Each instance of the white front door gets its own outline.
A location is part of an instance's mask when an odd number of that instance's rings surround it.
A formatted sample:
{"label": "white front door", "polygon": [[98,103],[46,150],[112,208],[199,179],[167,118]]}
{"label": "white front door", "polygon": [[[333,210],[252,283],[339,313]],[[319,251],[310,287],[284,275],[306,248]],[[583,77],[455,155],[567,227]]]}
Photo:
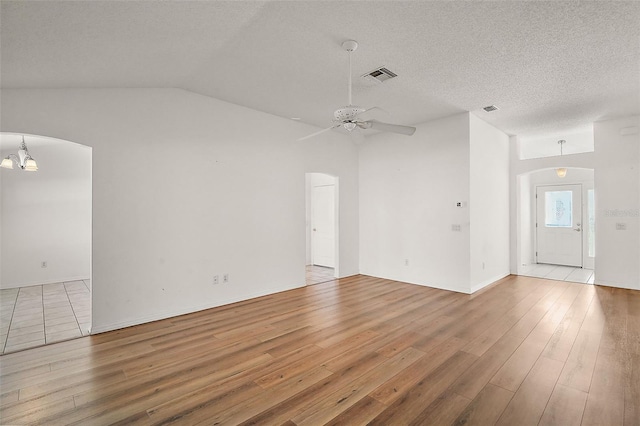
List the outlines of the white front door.
{"label": "white front door", "polygon": [[311,210],[312,212],[311,216],[312,262],[315,265],[335,268],[335,185],[325,185],[323,186],[314,186],[312,189]]}
{"label": "white front door", "polygon": [[580,184],[568,185],[540,186],[536,188],[536,245],[537,263],[541,263],[581,267],[583,258],[582,251],[583,247],[582,240],[582,189]]}

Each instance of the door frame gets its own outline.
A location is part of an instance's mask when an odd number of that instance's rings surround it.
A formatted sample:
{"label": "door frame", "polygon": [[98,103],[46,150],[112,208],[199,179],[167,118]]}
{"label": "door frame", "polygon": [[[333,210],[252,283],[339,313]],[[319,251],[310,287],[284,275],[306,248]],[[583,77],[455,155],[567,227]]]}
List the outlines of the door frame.
{"label": "door frame", "polygon": [[314,176],[318,176],[331,178],[334,188],[334,275],[335,279],[339,277],[340,257],[340,253],[339,249],[340,243],[340,210],[339,206],[340,192],[340,182],[339,177],[329,173],[319,172],[307,172],[305,175],[305,181],[306,225],[306,247],[307,253],[304,265],[308,265],[313,260],[313,256],[311,252],[312,248],[311,215],[312,191]]}

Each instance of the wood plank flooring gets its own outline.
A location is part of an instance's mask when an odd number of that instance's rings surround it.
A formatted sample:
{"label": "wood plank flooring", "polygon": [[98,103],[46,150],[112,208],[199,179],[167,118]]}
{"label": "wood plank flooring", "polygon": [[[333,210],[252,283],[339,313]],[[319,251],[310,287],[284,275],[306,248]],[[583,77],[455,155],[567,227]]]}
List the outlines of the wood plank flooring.
{"label": "wood plank flooring", "polygon": [[354,276],[170,319],[0,356],[0,424],[119,424],[162,425],[168,424],[319,425],[472,425],[640,425],[640,292],[512,275],[475,294],[466,295],[364,276]]}

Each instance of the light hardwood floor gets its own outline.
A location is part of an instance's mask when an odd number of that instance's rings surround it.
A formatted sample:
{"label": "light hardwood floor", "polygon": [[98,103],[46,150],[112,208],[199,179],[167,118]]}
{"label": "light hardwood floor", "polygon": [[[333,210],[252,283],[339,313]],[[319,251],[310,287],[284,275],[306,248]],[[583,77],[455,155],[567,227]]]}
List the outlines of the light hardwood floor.
{"label": "light hardwood floor", "polygon": [[535,278],[510,276],[472,296],[363,276],[355,276],[148,324],[0,356],[2,424],[159,424],[358,425],[446,424],[509,425],[638,425],[640,420],[640,292]]}

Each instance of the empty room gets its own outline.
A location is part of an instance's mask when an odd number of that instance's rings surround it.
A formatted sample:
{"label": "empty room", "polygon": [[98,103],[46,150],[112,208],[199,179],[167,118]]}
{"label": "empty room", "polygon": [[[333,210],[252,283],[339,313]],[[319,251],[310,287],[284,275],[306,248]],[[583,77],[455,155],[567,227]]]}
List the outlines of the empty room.
{"label": "empty room", "polygon": [[267,425],[640,425],[640,3],[633,1],[446,1],[0,1],[0,424]]}

